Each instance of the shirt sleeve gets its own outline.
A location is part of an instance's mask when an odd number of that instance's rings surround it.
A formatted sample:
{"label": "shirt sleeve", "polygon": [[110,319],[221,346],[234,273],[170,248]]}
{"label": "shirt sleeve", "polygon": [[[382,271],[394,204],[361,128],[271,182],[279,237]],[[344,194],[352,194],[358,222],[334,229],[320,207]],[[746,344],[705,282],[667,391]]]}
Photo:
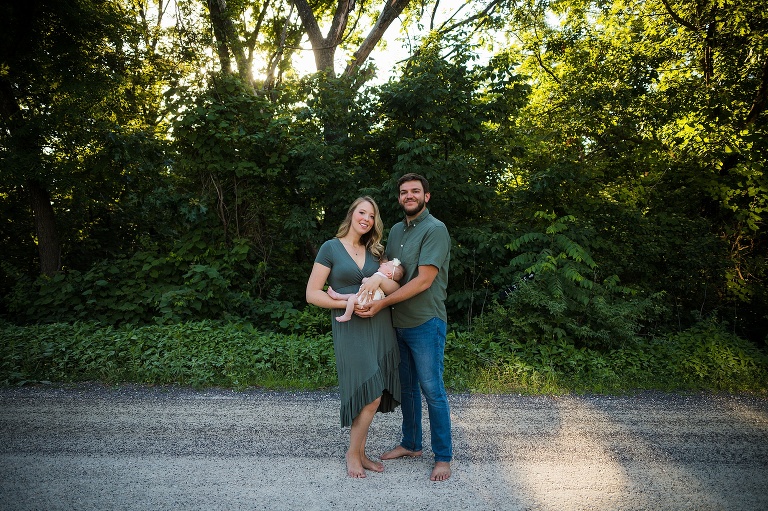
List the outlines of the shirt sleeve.
{"label": "shirt sleeve", "polygon": [[450,252],[451,244],[450,237],[447,229],[444,224],[438,224],[431,227],[428,233],[424,236],[420,252],[418,264],[420,266],[432,265],[440,269],[444,264],[446,258]]}

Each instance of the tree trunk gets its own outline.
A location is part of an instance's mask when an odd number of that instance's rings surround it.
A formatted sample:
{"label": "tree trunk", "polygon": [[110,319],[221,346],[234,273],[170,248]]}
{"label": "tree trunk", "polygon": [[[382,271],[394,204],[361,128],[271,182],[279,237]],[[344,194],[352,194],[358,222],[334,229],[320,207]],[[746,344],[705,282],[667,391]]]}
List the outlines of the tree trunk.
{"label": "tree trunk", "polygon": [[336,49],[341,42],[343,38],[349,16],[355,4],[354,0],[338,0],[336,9],[328,35],[323,37],[313,12],[307,0],[293,0],[312,47],[317,70],[327,72],[331,77],[335,77],[334,58]]}
{"label": "tree trunk", "polygon": [[235,59],[238,69],[238,74],[243,82],[253,87],[253,77],[251,73],[251,63],[245,55],[243,45],[238,36],[228,10],[226,0],[208,0],[207,3],[214,32],[217,42],[217,49],[222,66],[222,70],[227,73],[231,72],[229,56],[230,52]]}
{"label": "tree trunk", "polygon": [[61,263],[60,256],[61,252],[54,212],[49,191],[38,181],[30,178],[27,183],[32,211],[34,215],[41,274],[51,276],[61,269]]}

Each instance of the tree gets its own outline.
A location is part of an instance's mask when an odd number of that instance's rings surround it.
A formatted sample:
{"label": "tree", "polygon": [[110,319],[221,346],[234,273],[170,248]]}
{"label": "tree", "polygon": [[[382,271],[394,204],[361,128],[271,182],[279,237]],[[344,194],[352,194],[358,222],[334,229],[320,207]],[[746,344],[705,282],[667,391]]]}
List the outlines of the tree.
{"label": "tree", "polygon": [[[3,132],[0,144],[3,160],[3,186],[10,196],[21,194],[29,196],[30,211],[36,226],[33,233],[26,233],[20,239],[36,241],[41,274],[50,275],[65,266],[87,266],[100,250],[101,256],[121,250],[134,241],[143,211],[130,210],[129,205],[140,207],[140,201],[127,199],[155,187],[163,171],[162,139],[164,134],[161,82],[184,73],[184,66],[173,65],[174,50],[160,41],[160,24],[152,25],[141,2],[122,3],[87,0],[64,2],[39,1],[4,3],[2,55],[3,72],[0,78]],[[159,9],[167,7],[167,0],[158,2]]]}
{"label": "tree", "polygon": [[[515,22],[521,42],[518,48],[523,68],[537,85],[525,117],[532,136],[529,155],[520,163],[519,175],[524,177],[531,210],[538,210],[542,203],[553,205],[556,212],[591,220],[601,233],[602,248],[614,251],[609,259],[650,288],[670,290],[670,300],[688,310],[712,311],[741,304],[741,315],[764,304],[765,258],[761,255],[765,242],[766,183],[764,173],[766,147],[764,102],[766,49],[766,14],[757,1],[720,2],[630,1],[600,2],[574,1],[530,3],[531,8],[519,11]],[[562,24],[553,26],[546,10],[551,7]],[[730,262],[725,264],[720,251],[730,246]],[[620,254],[636,255],[622,260]]]}
{"label": "tree", "polygon": [[[83,0],[65,4],[58,2],[8,2],[4,8],[2,56],[3,73],[0,79],[0,97],[3,127],[2,141],[4,184],[28,195],[34,219],[41,274],[51,275],[61,268],[60,238],[52,201],[74,184],[64,175],[57,173],[57,168],[73,168],[77,159],[82,157],[77,150],[97,136],[98,126],[88,120],[99,122],[93,115],[108,87],[109,77],[104,66],[97,65],[96,60],[112,52],[106,48],[119,39],[118,14],[111,5]],[[87,24],[82,22],[97,12],[104,24]]]}

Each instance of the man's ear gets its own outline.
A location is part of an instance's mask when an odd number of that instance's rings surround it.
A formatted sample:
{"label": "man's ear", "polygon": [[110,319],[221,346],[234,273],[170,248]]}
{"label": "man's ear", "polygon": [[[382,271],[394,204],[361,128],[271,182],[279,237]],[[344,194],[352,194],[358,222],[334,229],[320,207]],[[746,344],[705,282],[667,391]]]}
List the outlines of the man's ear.
{"label": "man's ear", "polygon": [[425,192],[425,203],[429,202],[431,195],[428,191],[426,194]]}

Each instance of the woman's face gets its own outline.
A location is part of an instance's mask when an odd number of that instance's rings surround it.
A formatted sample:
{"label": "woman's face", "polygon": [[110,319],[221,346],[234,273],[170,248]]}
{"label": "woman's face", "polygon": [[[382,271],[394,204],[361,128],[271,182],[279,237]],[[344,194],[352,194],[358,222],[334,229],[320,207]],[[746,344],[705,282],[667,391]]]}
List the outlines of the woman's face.
{"label": "woman's face", "polygon": [[362,236],[373,228],[375,220],[375,211],[373,205],[367,201],[363,201],[353,210],[351,225],[351,229],[360,236]]}

